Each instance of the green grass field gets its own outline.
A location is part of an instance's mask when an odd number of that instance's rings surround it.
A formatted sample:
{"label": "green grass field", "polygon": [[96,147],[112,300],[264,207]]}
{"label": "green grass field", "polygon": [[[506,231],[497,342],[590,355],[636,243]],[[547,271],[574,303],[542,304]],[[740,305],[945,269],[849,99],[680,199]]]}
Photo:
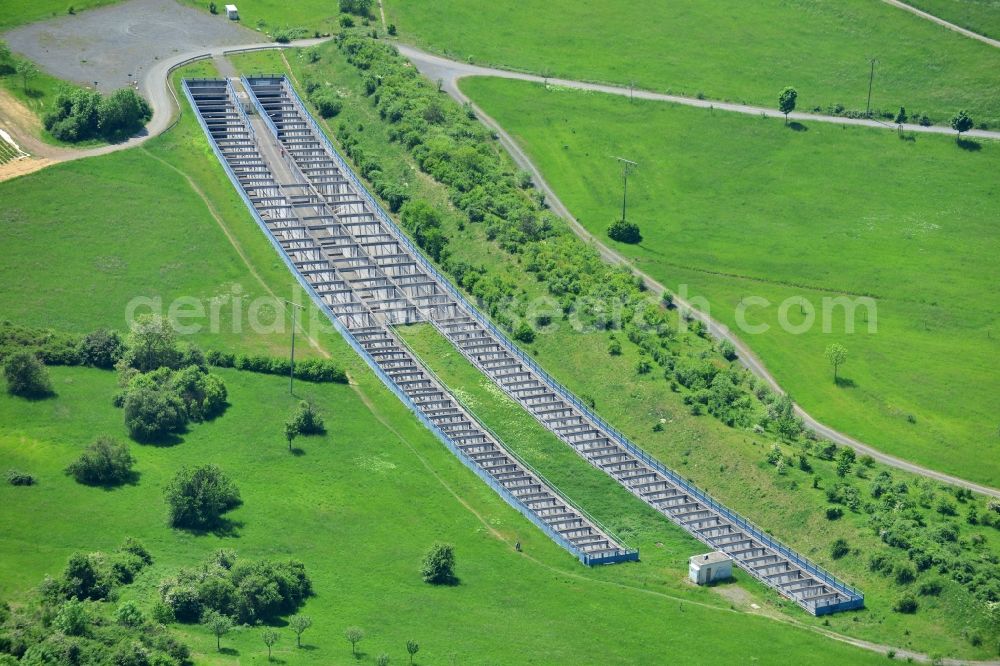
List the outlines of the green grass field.
{"label": "green grass field", "polygon": [[[353,664],[342,628],[359,624],[369,635],[360,646],[367,664],[384,651],[403,664],[405,640],[415,639],[422,645],[417,663],[632,663],[666,653],[677,659],[727,663],[753,658],[758,664],[813,660],[817,663],[869,663],[885,660],[785,623],[730,611],[726,600],[711,591],[684,585],[684,551],[671,554],[667,580],[641,581],[652,565],[587,570],[532,527],[459,463],[388,393],[365,374],[359,388],[327,385],[299,389],[312,394],[326,412],[330,434],[297,442],[305,454],[289,455],[279,426],[292,404],[281,379],[223,370],[232,405],[215,423],[197,425],[178,446],[133,446],[140,478],[137,484],[109,491],[81,486],[61,471],[97,432],[121,433],[121,413],[109,404],[116,382],[114,374],[95,370],[58,368],[53,371],[58,398],[36,403],[0,396],[0,447],[6,464],[33,472],[40,479],[37,487],[0,487],[5,516],[0,545],[0,591],[14,600],[46,573],[57,574],[73,550],[111,550],[127,534],[141,539],[157,560],[126,593],[148,608],[158,580],[182,566],[196,564],[217,548],[235,548],[244,557],[297,557],[305,562],[317,593],[301,611],[314,617],[315,627],[303,637],[309,649],[297,650],[290,632],[284,628],[276,656],[288,663]],[[233,537],[195,536],[166,527],[161,489],[176,469],[193,458],[216,462],[238,482],[245,504],[231,514],[239,526]],[[266,652],[255,629],[224,638],[230,654],[216,654],[214,638],[202,629],[178,627],[202,664],[264,663]],[[416,568],[425,549],[437,539],[456,545],[460,586],[436,589],[421,582]],[[704,660],[703,643],[721,630],[729,637]],[[513,551],[514,539],[522,541],[523,555]],[[684,623],[684,633],[661,630]]]}
{"label": "green grass field", "polygon": [[1000,105],[994,73],[1000,68],[1000,52],[881,2],[854,0],[831,3],[820,0],[770,0],[741,4],[646,0],[630,3],[625,11],[616,3],[538,0],[471,3],[461,1],[386,0],[387,20],[398,25],[401,39],[474,63],[506,66],[559,77],[629,84],[654,90],[776,107],[778,93],[786,84],[798,88],[800,111],[841,104],[848,109],[865,110],[869,73],[868,57],[878,57],[872,107],[894,112],[902,105],[912,112],[927,113],[935,123],[945,123],[960,108],[968,108],[976,120],[1000,125]]}
{"label": "green grass field", "polygon": [[[895,455],[994,486],[1000,484],[1000,439],[995,404],[1000,378],[991,370],[997,350],[1000,301],[990,285],[997,283],[996,184],[990,175],[1000,166],[1000,146],[986,142],[973,151],[961,150],[952,138],[923,136],[909,142],[892,133],[815,123],[795,132],[781,123],[650,102],[630,104],[627,99],[490,79],[471,79],[462,87],[521,142],[566,204],[591,232],[609,243],[604,230],[620,211],[621,177],[612,155],[625,155],[641,164],[629,183],[629,216],[640,224],[644,239],[638,246],[615,245],[637,265],[678,293],[707,297],[712,315],[738,332],[763,359],[781,383],[815,417]],[[833,310],[830,333],[822,332],[823,297],[873,296],[877,305],[877,332],[871,334],[860,309],[854,334],[846,334],[843,308]],[[780,328],[781,303],[789,297],[804,297],[816,310],[816,324],[801,335]],[[847,346],[851,357],[841,373],[848,382],[836,386],[822,352],[835,340]],[[738,305],[749,297],[765,297],[772,305],[746,308],[746,322],[771,326],[765,334],[752,334],[738,327]],[[793,327],[805,321],[797,304],[785,312]]]}
{"label": "green grass field", "polygon": [[68,14],[71,6],[75,12],[80,12],[85,10],[115,3],[120,0],[75,0],[70,3],[60,0],[6,0],[0,20],[0,33],[17,26]]}
{"label": "green grass field", "polygon": [[[307,37],[312,37],[315,31],[326,35],[336,30],[338,26],[339,7],[337,2],[331,2],[327,0],[306,0],[302,2],[288,3],[281,0],[248,0],[238,4],[241,24],[248,28],[269,32],[282,28],[302,28],[308,31]],[[206,0],[178,0],[183,4],[208,12],[210,3]],[[225,3],[217,2],[218,11],[222,12]]]}
{"label": "green grass field", "polygon": [[1000,4],[995,0],[908,0],[908,3],[920,9],[952,23],[992,38],[1000,37]]}

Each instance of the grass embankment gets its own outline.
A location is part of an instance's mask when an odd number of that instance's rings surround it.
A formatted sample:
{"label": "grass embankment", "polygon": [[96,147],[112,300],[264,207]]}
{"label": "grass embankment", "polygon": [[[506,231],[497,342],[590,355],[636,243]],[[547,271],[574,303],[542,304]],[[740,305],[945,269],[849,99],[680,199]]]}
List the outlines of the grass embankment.
{"label": "grass embankment", "polygon": [[401,38],[465,61],[518,68],[557,77],[602,81],[688,95],[777,107],[777,93],[788,84],[797,87],[801,111],[841,104],[848,109],[865,111],[869,74],[868,58],[878,57],[872,107],[895,112],[899,106],[929,115],[935,123],[946,123],[959,108],[968,108],[977,121],[1000,124],[1000,98],[996,96],[995,73],[1000,66],[1000,52],[884,3],[859,0],[830,3],[821,0],[767,1],[734,5],[687,0],[666,3],[655,0],[632,2],[625,11],[614,3],[537,0],[475,4],[454,0],[433,2],[387,1],[387,20],[397,25]]}
{"label": "grass embankment", "polygon": [[[517,138],[560,196],[587,229],[672,290],[707,297],[712,315],[734,330],[755,350],[782,384],[809,412],[832,426],[908,460],[997,487],[1000,483],[1000,440],[995,405],[1000,379],[991,369],[998,350],[1000,300],[990,285],[997,284],[996,185],[990,175],[1000,167],[1000,145],[986,141],[972,151],[960,149],[952,138],[924,136],[906,142],[889,132],[814,123],[795,132],[781,123],[668,105],[491,79],[463,81],[463,89]],[[629,182],[629,217],[640,224],[644,240],[636,247],[612,242],[605,234],[608,223],[620,214],[621,179],[618,164],[608,155],[625,155],[641,164]],[[864,308],[858,308],[854,334],[847,334],[843,308],[833,309],[830,332],[823,332],[823,298],[873,296],[877,305],[877,331],[870,334]],[[779,326],[782,301],[802,296],[815,308],[816,324],[797,335]],[[851,353],[837,385],[823,353],[832,341],[843,344]],[[745,301],[745,319],[750,325],[768,324],[767,333],[753,334],[737,325],[739,304],[750,297],[765,297],[771,305]],[[805,321],[797,303],[784,312],[793,327]]]}
{"label": "grass embankment", "polygon": [[[128,591],[148,612],[159,580],[182,566],[194,566],[217,548],[235,548],[244,558],[298,557],[305,562],[317,593],[302,610],[316,621],[300,651],[285,628],[276,655],[290,663],[353,663],[341,632],[348,625],[362,625],[369,637],[359,646],[367,663],[384,650],[402,662],[406,639],[421,642],[419,659],[463,663],[634,663],[667,653],[681,660],[704,659],[702,646],[721,630],[738,639],[714,649],[710,658],[726,664],[753,656],[762,663],[812,660],[863,663],[882,659],[789,625],[732,611],[715,593],[684,584],[687,549],[672,551],[678,541],[667,538],[660,563],[587,570],[511,509],[439,444],[376,380],[338,337],[323,339],[326,350],[348,367],[357,386],[295,384],[299,395],[313,397],[326,416],[329,435],[296,441],[304,455],[289,455],[280,427],[293,403],[281,378],[217,369],[229,388],[229,410],[214,421],[193,426],[176,446],[132,446],[139,482],[109,491],[80,486],[62,471],[86,445],[103,432],[124,438],[121,412],[110,404],[118,383],[113,373],[85,368],[51,368],[57,397],[33,402],[0,395],[0,455],[6,465],[37,475],[37,487],[0,486],[3,515],[0,533],[0,596],[16,602],[47,573],[57,574],[73,551],[113,550],[127,534],[143,540],[157,560]],[[3,212],[12,240],[5,248],[16,270],[4,275],[3,313],[24,322],[84,330],[121,323],[122,303],[134,293],[211,298],[220,285],[241,284],[249,294],[285,289],[290,278],[236,196],[188,109],[176,127],[141,149],[59,166],[0,185],[3,200],[19,203]],[[167,528],[161,490],[179,467],[205,461],[217,463],[238,483],[245,504],[230,515],[238,525],[234,535],[194,536]],[[265,650],[256,629],[225,637],[226,654],[215,652],[215,638],[198,627],[176,627],[196,650],[199,663],[263,663]],[[416,567],[424,551],[436,539],[456,544],[460,587],[434,589],[420,582]],[[221,342],[236,350],[282,349],[283,334],[195,335],[193,339],[210,348]],[[154,157],[160,157],[191,175],[231,234],[231,243],[190,185]],[[96,193],[105,197],[101,206],[83,206],[88,215],[74,212],[74,205],[93,200]],[[662,631],[663,623],[687,627],[683,635]],[[44,193],[58,193],[61,205],[46,203]],[[11,289],[24,282],[36,285],[31,293]],[[129,209],[114,208],[118,199],[133,202]],[[516,538],[525,548],[520,556],[512,548]],[[114,280],[93,271],[116,270]],[[184,216],[167,210],[181,205]],[[47,246],[34,238],[48,234]]]}
{"label": "grass embankment", "polygon": [[[640,352],[618,332],[624,354],[609,358],[607,333],[575,333],[566,322],[557,318],[554,324],[541,330],[530,348],[540,363],[579,395],[595,396],[599,412],[644,447],[729,505],[866,591],[870,612],[833,617],[829,621],[833,629],[861,637],[936,652],[986,658],[994,654],[994,648],[971,648],[965,636],[981,631],[980,604],[958,585],[951,585],[945,597],[924,600],[916,616],[903,617],[889,610],[904,588],[894,588],[884,581],[869,583],[867,556],[886,550],[869,526],[867,514],[847,512],[844,519],[832,523],[824,518],[826,485],[811,489],[812,474],[793,469],[783,476],[764,461],[773,440],[745,431],[726,428],[709,416],[693,416],[678,394],[672,393],[660,370],[639,377],[634,373]],[[307,76],[338,92],[345,106],[338,117],[325,124],[331,138],[336,135],[331,129],[342,123],[352,129],[362,127],[355,135],[366,156],[377,160],[386,176],[406,185],[411,196],[432,201],[443,214],[443,230],[450,239],[452,258],[481,266],[517,285],[516,299],[547,296],[546,286],[525,272],[521,256],[508,254],[487,238],[484,225],[470,223],[450,205],[446,191],[418,169],[405,148],[387,139],[390,128],[364,98],[362,78],[331,45],[319,49],[320,61],[313,63],[301,52],[286,52],[294,74],[300,81]],[[245,72],[284,70],[280,54],[264,53],[233,57],[233,62]],[[835,538],[846,538],[859,553],[832,563],[828,550]],[[677,342],[688,354],[708,353],[709,344],[691,333],[681,333]],[[832,463],[816,462],[821,478],[837,482]],[[853,474],[846,481],[860,485],[866,494],[868,481],[858,481]],[[661,418],[667,421],[663,432],[650,432]],[[890,549],[890,557],[906,559],[906,552]],[[677,313],[671,313],[671,327],[678,327]],[[996,552],[996,545],[989,541],[985,552]],[[978,532],[985,528],[964,528]]]}
{"label": "grass embankment", "polygon": [[1000,37],[1000,8],[994,0],[907,0],[908,4],[940,18],[965,28],[994,39]]}
{"label": "grass embankment", "polygon": [[[299,288],[250,215],[209,148],[193,113],[185,110],[175,128],[138,149],[52,166],[35,175],[0,183],[0,196],[8,203],[0,213],[6,231],[7,253],[0,275],[8,286],[0,295],[0,305],[5,317],[15,322],[81,333],[102,326],[126,329],[130,302],[138,314],[157,308],[163,315],[202,312],[202,316],[186,317],[182,322],[200,327],[190,336],[205,348],[227,349],[233,347],[271,353],[285,353],[289,342],[287,312],[275,310],[274,297],[306,302]],[[306,324],[315,337],[329,334],[329,325],[311,308]],[[203,63],[183,71],[192,76],[211,75],[215,70]],[[306,345],[299,345],[301,354],[315,353]]]}

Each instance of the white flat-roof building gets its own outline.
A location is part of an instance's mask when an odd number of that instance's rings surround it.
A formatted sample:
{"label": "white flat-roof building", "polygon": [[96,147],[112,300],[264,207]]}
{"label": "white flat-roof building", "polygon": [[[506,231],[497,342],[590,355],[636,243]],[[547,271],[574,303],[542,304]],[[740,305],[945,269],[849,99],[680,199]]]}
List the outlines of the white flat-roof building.
{"label": "white flat-roof building", "polygon": [[691,580],[699,585],[704,585],[716,581],[732,578],[732,559],[724,553],[719,551],[706,554],[694,556],[689,559],[689,576]]}
{"label": "white flat-roof building", "polygon": [[238,11],[236,5],[230,4],[225,5],[225,10],[227,18],[231,20],[239,20],[239,16]]}

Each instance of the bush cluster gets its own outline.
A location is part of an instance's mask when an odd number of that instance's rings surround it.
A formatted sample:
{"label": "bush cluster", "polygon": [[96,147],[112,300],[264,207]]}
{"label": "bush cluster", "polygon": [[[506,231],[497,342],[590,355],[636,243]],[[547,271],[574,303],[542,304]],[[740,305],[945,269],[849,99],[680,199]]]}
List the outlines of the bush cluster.
{"label": "bush cluster", "polygon": [[113,141],[121,140],[138,132],[151,117],[151,110],[147,102],[131,88],[122,88],[105,97],[94,91],[64,87],[57,95],[53,103],[53,109],[44,116],[44,127],[56,138],[63,141],[74,142],[97,138]]}
{"label": "bush cluster", "polygon": [[279,616],[295,612],[312,592],[312,585],[303,564],[295,560],[279,561],[264,560],[241,561],[234,552],[223,550],[199,567],[179,571],[177,575],[161,581],[159,590],[162,601],[177,621],[189,623],[198,622],[208,610],[235,618],[240,623],[253,624],[272,620]]}
{"label": "bush cluster", "polygon": [[218,377],[194,365],[176,371],[165,367],[144,373],[135,372],[123,377],[125,385],[116,398],[116,403],[124,409],[125,424],[131,436],[140,441],[153,441],[183,430],[189,422],[198,422],[211,419],[222,413],[227,405],[227,390],[223,381]]}
{"label": "bush cluster", "polygon": [[215,465],[210,464],[192,468],[182,467],[163,491],[168,508],[168,520],[173,527],[203,530],[217,527],[222,521],[222,514],[242,504],[240,494],[234,483]]}
{"label": "bush cluster", "polygon": [[134,539],[128,537],[114,553],[108,554],[100,552],[86,553],[75,552],[70,558],[60,578],[56,579],[47,579],[43,586],[43,592],[47,597],[60,599],[95,600],[106,600],[112,598],[117,587],[131,583],[139,572],[152,563],[152,557],[143,545]]}
{"label": "bush cluster", "polygon": [[[111,614],[114,620],[109,620],[105,600],[115,588],[132,580],[111,570],[112,566],[138,571],[142,566],[130,559],[133,555],[147,564],[152,561],[145,549],[131,539],[111,557],[97,552],[88,556],[74,555],[62,579],[58,581],[48,578],[31,598],[13,608],[0,604],[0,664],[105,664],[123,666],[185,666],[191,663],[189,650],[161,625],[150,622],[133,602],[124,602]],[[101,579],[91,589],[96,593],[82,596],[74,594],[75,582],[66,580],[67,576]]]}
{"label": "bush cluster", "polygon": [[[205,359],[208,364],[217,367],[234,368],[246,371],[266,374],[283,375],[288,376],[290,368],[289,359],[256,355],[245,355],[214,351],[206,352]],[[296,360],[294,374],[295,378],[307,381],[322,383],[348,383],[346,372],[333,361],[322,359]]]}
{"label": "bush cluster", "polygon": [[40,398],[53,394],[52,384],[44,365],[35,354],[25,351],[12,353],[6,358],[3,369],[8,392],[13,395],[29,398]]}
{"label": "bush cluster", "polygon": [[119,485],[130,480],[133,474],[132,467],[135,461],[126,444],[119,443],[107,436],[101,436],[87,447],[78,459],[71,464],[66,471],[80,483],[98,486],[110,486]]}

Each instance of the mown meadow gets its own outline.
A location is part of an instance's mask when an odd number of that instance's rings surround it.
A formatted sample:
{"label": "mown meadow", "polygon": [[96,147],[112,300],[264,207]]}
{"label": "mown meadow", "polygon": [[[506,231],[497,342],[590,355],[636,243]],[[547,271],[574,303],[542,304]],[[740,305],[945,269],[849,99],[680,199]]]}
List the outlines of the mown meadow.
{"label": "mown meadow", "polygon": [[1000,52],[885,3],[858,0],[830,3],[819,0],[772,0],[750,3],[705,3],[694,0],[667,3],[651,0],[630,3],[626,10],[614,3],[537,0],[475,4],[454,0],[429,3],[411,0],[389,0],[385,3],[387,19],[398,27],[400,39],[464,61],[530,71],[556,77],[615,83],[687,95],[776,107],[779,90],[790,85],[797,88],[799,110],[865,110],[872,56],[878,60],[872,99],[872,108],[894,113],[903,105],[912,113],[927,114],[934,123],[945,124],[959,108],[967,108],[978,123],[1000,124],[1000,103],[993,73],[1000,65]]}

